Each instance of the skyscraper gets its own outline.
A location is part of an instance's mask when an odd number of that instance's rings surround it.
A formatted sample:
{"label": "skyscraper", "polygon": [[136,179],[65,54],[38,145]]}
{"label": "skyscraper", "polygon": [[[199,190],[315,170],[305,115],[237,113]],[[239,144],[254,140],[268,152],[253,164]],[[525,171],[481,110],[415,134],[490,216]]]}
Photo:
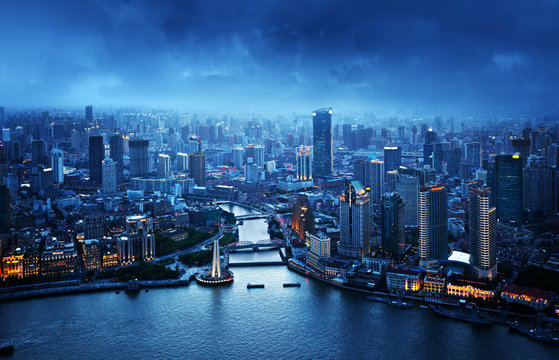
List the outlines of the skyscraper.
{"label": "skyscraper", "polygon": [[102,188],[104,194],[112,194],[116,192],[117,188],[117,165],[112,158],[107,157],[103,160],[102,167]]}
{"label": "skyscraper", "polygon": [[149,171],[149,161],[148,148],[149,140],[129,140],[130,166],[130,177],[144,177],[148,175]]}
{"label": "skyscraper", "polygon": [[90,180],[94,183],[99,185],[102,184],[102,162],[104,158],[104,151],[103,136],[89,136],[89,154],[90,176]]}
{"label": "skyscraper", "polygon": [[245,152],[244,148],[241,147],[237,147],[233,149],[234,168],[238,169],[242,169],[245,163]]}
{"label": "skyscraper", "polygon": [[496,246],[496,238],[495,234],[496,228],[496,209],[490,205],[490,190],[486,188],[480,188],[470,187],[469,204],[469,220],[470,260],[474,276],[478,278],[484,278],[492,280],[497,276]]}
{"label": "skyscraper", "polygon": [[496,186],[495,196],[497,212],[497,218],[501,221],[507,221],[522,222],[523,216],[523,181],[522,160],[519,154],[509,155],[502,154],[495,157],[495,188]]}
{"label": "skyscraper", "polygon": [[384,170],[387,171],[397,170],[401,163],[401,148],[398,146],[385,146],[384,149]]}
{"label": "skyscraper", "polygon": [[254,162],[257,166],[262,167],[263,167],[264,163],[264,147],[261,145],[257,145],[255,146],[254,147]]}
{"label": "skyscraper", "polygon": [[188,157],[189,159],[189,155],[185,153],[179,152],[176,157],[177,161],[177,170],[180,171],[187,171],[188,169],[189,163]]}
{"label": "skyscraper", "polygon": [[314,230],[314,216],[313,211],[306,195],[298,194],[296,199],[297,199],[292,209],[293,210],[291,220],[291,227],[298,235],[299,239],[304,239],[306,232],[312,233]]}
{"label": "skyscraper", "polygon": [[465,151],[466,159],[470,164],[472,167],[477,168],[481,168],[482,159],[481,144],[478,142],[470,142],[465,144]]}
{"label": "skyscraper", "polygon": [[418,196],[420,183],[420,179],[418,176],[414,176],[406,174],[402,174],[398,176],[398,180],[396,184],[396,190],[402,197],[404,203],[405,211],[405,226],[418,226]]}
{"label": "skyscraper", "polygon": [[85,107],[85,119],[88,124],[92,123],[93,121],[93,112],[92,105],[89,105]]}
{"label": "skyscraper", "polygon": [[333,149],[332,126],[332,109],[329,108],[313,111],[313,161],[314,175],[319,177],[331,175],[333,168]]}
{"label": "skyscraper", "polygon": [[123,164],[124,144],[124,140],[121,134],[116,134],[111,136],[109,140],[110,150],[110,155],[111,159],[115,162],[117,182],[120,185],[123,181]]}
{"label": "skyscraper", "polygon": [[312,156],[310,150],[307,146],[303,145],[299,149],[296,156],[297,166],[297,179],[304,180],[302,181],[307,181],[312,179]]}
{"label": "skyscraper", "polygon": [[422,186],[419,192],[418,213],[420,265],[429,268],[437,265],[438,261],[447,258],[449,254],[447,226],[447,189],[443,186]]}
{"label": "skyscraper", "polygon": [[370,189],[373,187],[372,176],[372,165],[370,160],[360,159],[355,159],[353,166],[353,179],[360,182],[364,187]]}
{"label": "skyscraper", "polygon": [[36,140],[32,140],[32,162],[35,166],[36,165],[44,164],[44,156],[45,148],[44,141],[40,139],[34,139]]}
{"label": "skyscraper", "polygon": [[388,192],[383,194],[382,200],[381,217],[382,227],[381,231],[382,235],[382,251],[391,259],[398,261],[400,251],[405,245],[405,234],[404,203],[401,195],[396,192]]}
{"label": "skyscraper", "polygon": [[53,172],[53,182],[57,184],[63,184],[64,180],[64,151],[60,149],[53,149],[51,153],[51,165]]}
{"label": "skyscraper", "polygon": [[380,203],[382,199],[382,195],[384,192],[385,173],[384,166],[384,162],[379,160],[372,160],[370,162],[372,173],[372,187],[371,191],[372,197],[372,201],[376,203]]}
{"label": "skyscraper", "polygon": [[206,182],[206,160],[204,152],[196,152],[189,156],[189,163],[190,177],[193,178],[194,182],[197,186],[205,186]]}
{"label": "skyscraper", "polygon": [[159,154],[158,157],[158,175],[161,177],[165,177],[169,176],[171,159],[169,155],[165,154]]}
{"label": "skyscraper", "polygon": [[369,195],[359,181],[347,182],[343,193],[340,197],[340,240],[338,243],[338,254],[345,257],[359,258],[364,256],[370,252],[370,233],[369,229],[370,219]]}

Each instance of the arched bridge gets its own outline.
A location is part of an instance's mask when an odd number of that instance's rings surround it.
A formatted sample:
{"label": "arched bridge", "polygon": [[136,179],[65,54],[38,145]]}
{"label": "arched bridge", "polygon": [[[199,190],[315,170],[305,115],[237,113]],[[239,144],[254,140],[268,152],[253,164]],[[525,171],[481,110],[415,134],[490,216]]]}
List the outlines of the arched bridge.
{"label": "arched bridge", "polygon": [[227,245],[226,248],[229,252],[233,252],[238,250],[247,249],[252,249],[253,251],[257,251],[263,248],[267,248],[271,249],[284,247],[285,245],[284,241],[278,240],[267,239],[263,239],[256,242],[244,241],[237,242],[233,243]]}

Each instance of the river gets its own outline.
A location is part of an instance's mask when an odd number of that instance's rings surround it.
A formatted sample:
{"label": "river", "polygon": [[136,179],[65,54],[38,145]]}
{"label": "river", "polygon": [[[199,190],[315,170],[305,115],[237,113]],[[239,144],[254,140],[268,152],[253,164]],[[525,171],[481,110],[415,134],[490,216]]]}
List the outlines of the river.
{"label": "river", "polygon": [[[428,310],[417,308],[409,310],[395,309],[379,303],[366,301],[363,294],[342,290],[289,271],[286,266],[234,267],[235,281],[230,287],[204,288],[194,283],[184,288],[153,289],[134,296],[109,292],[66,296],[0,303],[0,343],[12,343],[16,347],[13,359],[313,359],[559,359],[559,347],[534,342],[499,326],[487,328],[437,317]],[[254,221],[259,230],[240,231],[241,240],[249,240],[264,234],[266,224],[262,220],[245,220],[245,224]],[[246,289],[247,282],[266,284],[264,289]],[[283,282],[301,282],[301,288],[282,288]],[[247,209],[232,206],[232,210],[238,215]]]}

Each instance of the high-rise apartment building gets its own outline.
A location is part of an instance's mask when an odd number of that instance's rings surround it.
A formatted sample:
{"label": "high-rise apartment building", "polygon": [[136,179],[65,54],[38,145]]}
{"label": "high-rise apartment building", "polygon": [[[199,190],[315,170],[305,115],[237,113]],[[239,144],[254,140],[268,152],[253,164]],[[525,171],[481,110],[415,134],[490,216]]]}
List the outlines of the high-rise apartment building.
{"label": "high-rise apartment building", "polygon": [[189,158],[189,165],[190,177],[193,178],[194,182],[197,186],[205,186],[206,182],[206,160],[204,152],[197,152],[190,155]]}
{"label": "high-rise apartment building", "polygon": [[438,184],[437,186],[422,186],[419,191],[418,213],[420,265],[429,268],[437,265],[440,260],[447,259],[449,254],[447,224],[447,188]]}
{"label": "high-rise apartment building", "polygon": [[469,229],[470,251],[470,262],[472,266],[474,276],[478,278],[483,278],[493,280],[497,274],[497,262],[496,237],[495,233],[496,229],[496,209],[490,205],[490,189],[471,187],[469,195]]}

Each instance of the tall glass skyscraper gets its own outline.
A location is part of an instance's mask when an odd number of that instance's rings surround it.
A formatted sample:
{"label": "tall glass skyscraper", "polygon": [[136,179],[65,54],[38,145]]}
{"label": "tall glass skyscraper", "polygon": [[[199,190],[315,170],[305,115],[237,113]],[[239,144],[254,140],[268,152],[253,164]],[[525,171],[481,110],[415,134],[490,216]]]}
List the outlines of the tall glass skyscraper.
{"label": "tall glass skyscraper", "polygon": [[130,177],[144,177],[148,175],[149,171],[149,161],[148,150],[149,140],[130,140],[129,144],[130,160]]}
{"label": "tall glass skyscraper", "polygon": [[121,184],[123,181],[123,162],[124,144],[124,140],[121,134],[116,134],[111,136],[109,140],[110,146],[110,155],[111,159],[115,162],[116,170],[117,184]]}
{"label": "tall glass skyscraper", "polygon": [[496,209],[490,205],[490,190],[481,188],[472,187],[470,190],[469,201],[469,220],[470,260],[474,275],[478,278],[494,279],[497,274],[496,247],[495,239],[496,223]]}
{"label": "tall glass skyscraper", "polygon": [[495,196],[497,212],[497,218],[501,221],[507,221],[522,222],[523,216],[523,180],[522,161],[521,156],[517,154],[511,155],[502,154],[495,157],[495,187],[496,189]]}
{"label": "tall glass skyscraper", "polygon": [[405,228],[404,203],[401,195],[396,192],[388,192],[383,194],[382,199],[381,217],[382,225],[382,247],[383,253],[387,255],[390,259],[399,260],[400,248],[405,245]]}
{"label": "tall glass skyscraper", "polygon": [[420,188],[419,195],[418,213],[420,265],[429,268],[437,265],[439,260],[443,260],[447,258],[449,254],[447,224],[447,191],[444,186],[438,185],[436,186],[424,186]]}
{"label": "tall glass skyscraper", "polygon": [[387,171],[397,170],[401,163],[401,148],[398,146],[385,146],[384,149],[384,170]]}
{"label": "tall glass skyscraper", "polygon": [[332,108],[327,108],[314,111],[313,114],[313,174],[316,176],[326,176],[331,175],[333,168],[333,149],[332,126]]}
{"label": "tall glass skyscraper", "polygon": [[102,184],[102,162],[105,157],[104,154],[105,151],[103,141],[103,137],[99,135],[100,136],[89,136],[89,155],[90,175],[90,179],[93,183],[98,184]]}

